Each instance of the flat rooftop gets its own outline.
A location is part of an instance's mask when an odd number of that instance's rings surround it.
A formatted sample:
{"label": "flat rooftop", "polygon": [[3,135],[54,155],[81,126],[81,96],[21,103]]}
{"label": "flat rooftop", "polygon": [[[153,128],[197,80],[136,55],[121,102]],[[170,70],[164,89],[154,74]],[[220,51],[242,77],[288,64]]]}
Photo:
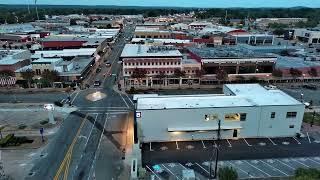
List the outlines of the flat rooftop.
{"label": "flat rooftop", "polygon": [[158,43],[156,42],[171,44],[177,43],[178,44],[190,43],[190,40],[186,40],[174,39],[156,39],[140,38],[134,38],[130,41],[133,42],[142,42],[140,41],[147,42],[153,42]]}
{"label": "flat rooftop", "polygon": [[41,56],[46,57],[63,57],[80,56],[90,56],[94,54],[96,50],[96,48],[81,48],[79,49],[66,49],[60,50],[42,51],[35,51],[35,53],[30,57],[35,58],[41,58]]}
{"label": "flat rooftop", "polygon": [[12,65],[18,63],[20,61],[27,60],[25,59],[30,59],[30,55],[29,51],[25,50],[0,50],[0,65]]}
{"label": "flat rooftop", "polygon": [[172,46],[153,46],[149,45],[131,44],[126,44],[122,52],[121,56],[122,58],[129,57],[182,57],[182,54]]}
{"label": "flat rooftop", "polygon": [[[68,62],[70,63],[73,62],[73,68],[69,71],[65,72],[61,72],[60,71],[59,76],[81,76],[83,73],[90,65],[94,60],[94,58],[89,56],[78,56],[76,57],[70,61],[66,62],[58,64],[60,66],[68,64]],[[63,63],[67,63],[65,64]]]}
{"label": "flat rooftop", "polygon": [[265,106],[292,105],[302,105],[302,103],[278,89],[272,90],[267,89],[258,84],[227,84],[223,87],[229,89],[234,94],[230,95],[221,94],[189,95],[182,95],[154,96],[156,95],[148,96],[137,96],[137,110],[150,109],[186,109],[209,108],[221,108],[244,107],[261,106]]}
{"label": "flat rooftop", "polygon": [[54,64],[58,62],[63,61],[63,59],[61,58],[41,58],[33,61],[32,62],[31,64]]}
{"label": "flat rooftop", "polygon": [[203,59],[212,59],[231,58],[235,58],[233,59],[240,58],[260,58],[275,57],[275,55],[269,53],[255,52],[241,46],[218,46],[214,47],[206,47],[200,48],[192,47],[188,47],[188,50],[194,54],[195,54]]}

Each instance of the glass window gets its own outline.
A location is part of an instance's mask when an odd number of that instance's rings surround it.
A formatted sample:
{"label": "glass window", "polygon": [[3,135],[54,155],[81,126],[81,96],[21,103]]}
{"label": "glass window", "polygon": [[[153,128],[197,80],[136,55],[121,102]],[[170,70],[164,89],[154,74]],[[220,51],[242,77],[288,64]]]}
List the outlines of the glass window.
{"label": "glass window", "polygon": [[271,112],[271,118],[275,118],[275,112]]}
{"label": "glass window", "polygon": [[225,116],[224,120],[227,121],[245,121],[246,119],[246,113],[232,113],[228,114],[225,114]]}
{"label": "glass window", "polygon": [[240,113],[240,121],[245,121],[246,119],[246,113]]}
{"label": "glass window", "polygon": [[295,118],[297,116],[297,112],[287,112],[286,118]]}
{"label": "glass window", "polygon": [[294,128],[294,125],[290,125],[289,128]]}

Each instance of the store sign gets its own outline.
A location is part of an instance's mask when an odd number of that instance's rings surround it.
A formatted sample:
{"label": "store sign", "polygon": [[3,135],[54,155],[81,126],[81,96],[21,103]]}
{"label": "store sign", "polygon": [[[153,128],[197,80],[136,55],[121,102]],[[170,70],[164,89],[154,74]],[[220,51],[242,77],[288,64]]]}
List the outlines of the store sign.
{"label": "store sign", "polygon": [[141,118],[141,112],[136,112],[136,118]]}
{"label": "store sign", "polygon": [[204,120],[207,121],[214,120],[218,120],[219,119],[218,114],[206,114]]}
{"label": "store sign", "polygon": [[50,111],[54,110],[54,105],[52,104],[44,104],[44,109]]}

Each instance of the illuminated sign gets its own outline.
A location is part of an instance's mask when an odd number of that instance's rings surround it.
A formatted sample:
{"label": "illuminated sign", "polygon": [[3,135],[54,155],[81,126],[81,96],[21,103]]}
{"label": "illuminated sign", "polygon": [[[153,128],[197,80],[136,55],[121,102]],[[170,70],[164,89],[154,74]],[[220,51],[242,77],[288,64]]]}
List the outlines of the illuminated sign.
{"label": "illuminated sign", "polygon": [[218,114],[206,114],[204,118],[205,121],[216,120],[220,119],[218,118]]}
{"label": "illuminated sign", "polygon": [[141,112],[136,112],[136,118],[141,118]]}
{"label": "illuminated sign", "polygon": [[52,104],[44,104],[44,109],[50,111],[54,110],[54,105]]}

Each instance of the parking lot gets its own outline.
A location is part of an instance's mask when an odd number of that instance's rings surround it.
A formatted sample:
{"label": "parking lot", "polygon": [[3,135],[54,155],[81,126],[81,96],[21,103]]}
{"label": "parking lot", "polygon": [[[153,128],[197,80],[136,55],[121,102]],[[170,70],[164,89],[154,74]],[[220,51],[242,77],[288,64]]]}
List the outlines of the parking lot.
{"label": "parking lot", "polygon": [[[292,158],[263,159],[247,160],[239,160],[219,161],[218,166],[219,167],[227,166],[232,167],[237,171],[239,179],[257,178],[268,177],[280,177],[293,176],[296,169],[300,167],[305,168],[320,168],[320,157],[318,156],[316,157]],[[208,179],[209,175],[210,167],[210,161],[205,161],[203,162],[198,162],[176,163],[168,163],[158,164],[151,166],[147,165],[146,168],[155,179],[172,179],[183,180],[182,171],[188,169],[194,170],[195,175],[196,179]],[[212,167],[214,167],[214,162],[212,162]]]}
{"label": "parking lot", "polygon": [[244,179],[248,178],[267,177],[292,176],[296,168],[303,167],[313,167],[320,168],[320,140],[313,138],[313,133],[308,133],[304,136],[299,138],[295,137],[269,138],[254,138],[226,139],[218,141],[213,140],[193,141],[155,142],[142,145],[142,158],[143,164],[149,172],[159,179],[182,179],[182,169],[194,169],[197,179],[208,179],[209,173],[209,163],[215,160],[215,148],[219,147],[219,166],[229,166],[233,167],[237,170],[239,177]]}

